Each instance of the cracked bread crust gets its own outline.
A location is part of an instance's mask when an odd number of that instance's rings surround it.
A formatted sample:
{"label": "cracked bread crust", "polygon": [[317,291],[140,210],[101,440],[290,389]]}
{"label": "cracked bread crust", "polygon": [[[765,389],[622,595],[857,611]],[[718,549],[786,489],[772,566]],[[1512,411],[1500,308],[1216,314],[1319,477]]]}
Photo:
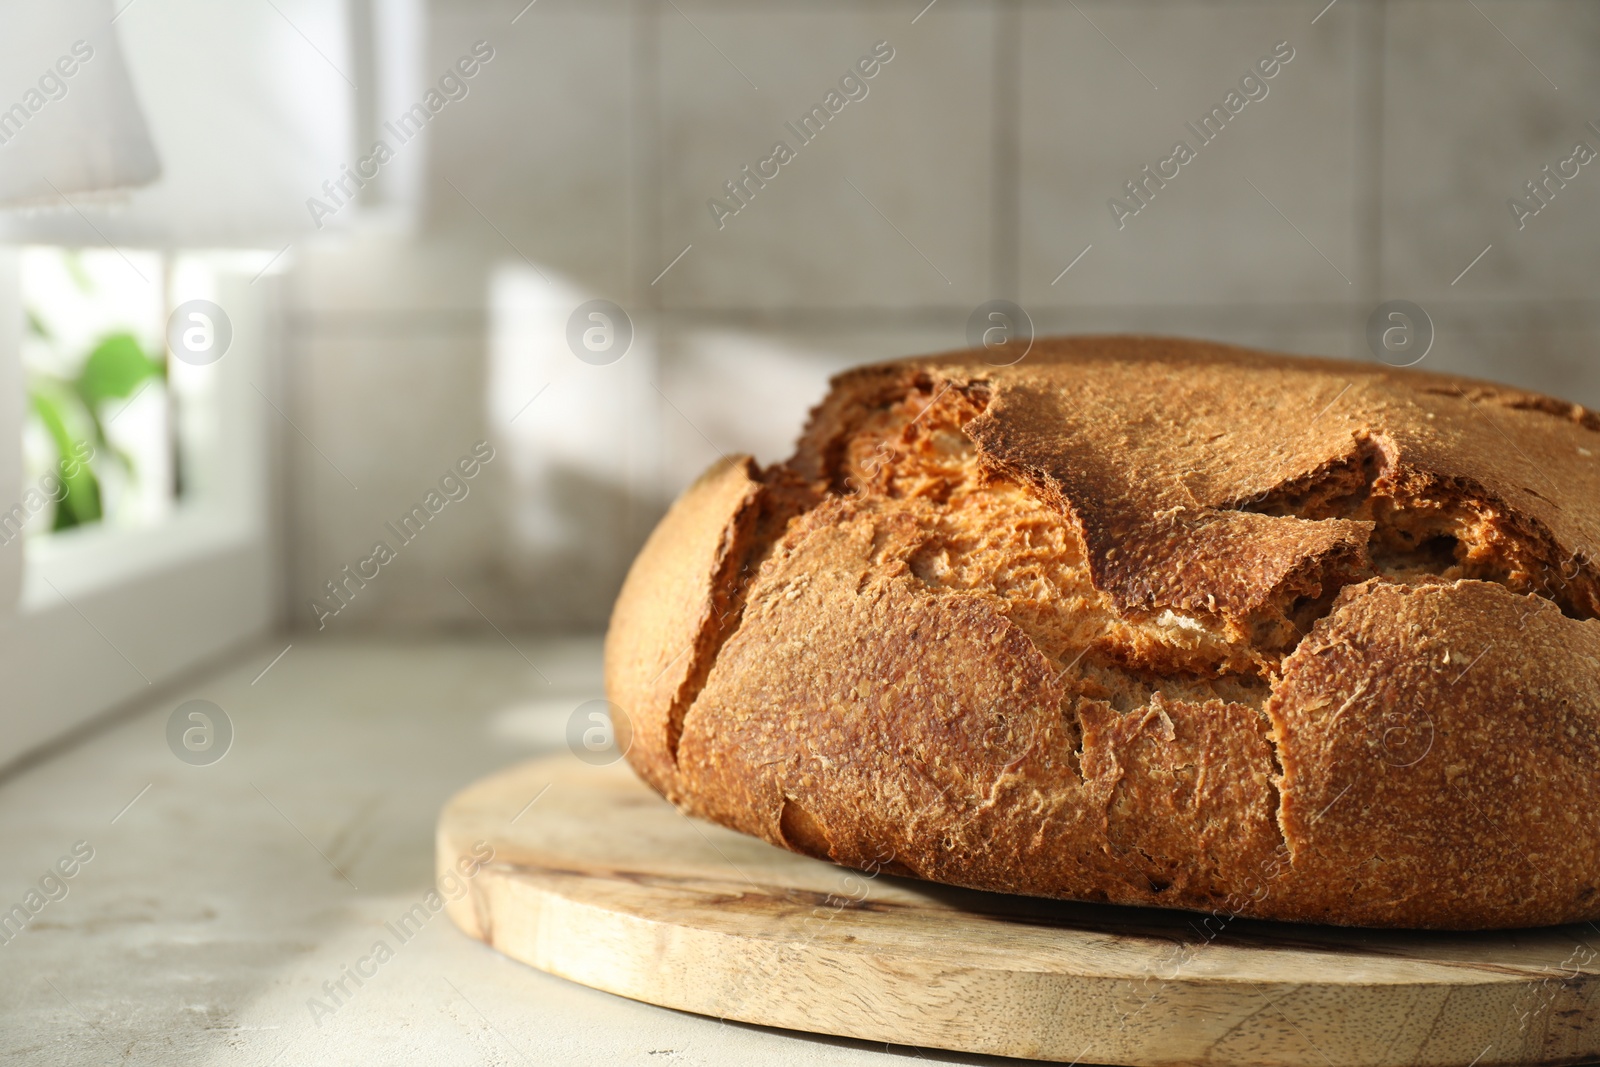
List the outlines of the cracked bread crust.
{"label": "cracked bread crust", "polygon": [[674,754],[677,749],[684,708],[700,685],[726,632],[729,593],[739,584],[737,571],[753,528],[761,490],[757,468],[747,456],[717,463],[684,493],[658,525],[634,564],[614,609],[614,618],[626,620],[626,625],[610,627],[604,649],[608,698],[626,711],[628,749],[636,772],[658,791],[666,792],[674,778]]}
{"label": "cracked bread crust", "polygon": [[802,853],[973,888],[1338,924],[1469,929],[1600,919],[1600,827],[1586,817],[1600,799],[1600,583],[1591,546],[1600,530],[1600,420],[1577,406],[1463,379],[1154,338],[1076,338],[1037,342],[1024,365],[992,368],[972,353],[903,361],[841,374],[788,462],[762,471],[745,459],[719,464],[675,504],[630,571],[606,641],[607,691],[635,725],[629,762],[679,807]]}

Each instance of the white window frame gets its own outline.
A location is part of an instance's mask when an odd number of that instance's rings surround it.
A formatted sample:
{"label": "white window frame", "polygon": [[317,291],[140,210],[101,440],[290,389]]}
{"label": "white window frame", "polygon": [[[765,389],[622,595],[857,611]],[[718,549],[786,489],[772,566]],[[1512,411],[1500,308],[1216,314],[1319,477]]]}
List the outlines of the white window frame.
{"label": "white window frame", "polygon": [[[267,349],[277,305],[277,278],[224,268],[219,271],[217,301],[229,314],[234,335],[227,353],[214,364],[215,433],[190,469],[196,489],[193,500],[179,505],[168,519],[147,528],[88,527],[43,539],[22,538],[0,548],[0,693],[0,768],[123,703],[152,694],[195,667],[268,632],[277,618],[278,567],[269,518],[271,417],[272,360]],[[20,359],[21,314],[15,249],[0,249],[0,512],[22,498],[21,429],[25,406]]]}

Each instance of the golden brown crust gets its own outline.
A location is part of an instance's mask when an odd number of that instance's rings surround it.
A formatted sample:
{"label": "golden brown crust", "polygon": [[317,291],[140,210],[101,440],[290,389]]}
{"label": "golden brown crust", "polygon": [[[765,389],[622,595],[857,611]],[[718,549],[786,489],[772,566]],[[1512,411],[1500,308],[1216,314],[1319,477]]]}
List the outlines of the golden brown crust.
{"label": "golden brown crust", "polygon": [[1039,341],[1023,364],[999,369],[968,353],[883,364],[840,375],[787,464],[762,472],[745,462],[717,469],[676,504],[631,571],[607,638],[607,690],[635,721],[634,767],[679,806],[801,852],[977,888],[1345,924],[1472,928],[1600,919],[1600,830],[1586,816],[1600,800],[1600,606],[1600,419],[1576,405],[1462,379],[1145,337]]}
{"label": "golden brown crust", "polygon": [[702,682],[726,625],[735,566],[753,525],[760,489],[753,460],[745,456],[721,460],[685,491],[654,530],[629,571],[613,611],[604,652],[608,697],[623,710],[631,735],[627,747],[630,761],[641,777],[664,795],[673,796],[675,756],[683,713]]}
{"label": "golden brown crust", "polygon": [[1284,768],[1282,822],[1293,856],[1294,881],[1304,884],[1293,917],[1314,917],[1321,908],[1341,922],[1389,926],[1520,926],[1592,918],[1599,912],[1600,828],[1594,818],[1600,765],[1600,621],[1567,619],[1552,603],[1533,596],[1518,597],[1499,585],[1472,581],[1413,587],[1375,581],[1345,589],[1336,608],[1290,656],[1270,705]]}

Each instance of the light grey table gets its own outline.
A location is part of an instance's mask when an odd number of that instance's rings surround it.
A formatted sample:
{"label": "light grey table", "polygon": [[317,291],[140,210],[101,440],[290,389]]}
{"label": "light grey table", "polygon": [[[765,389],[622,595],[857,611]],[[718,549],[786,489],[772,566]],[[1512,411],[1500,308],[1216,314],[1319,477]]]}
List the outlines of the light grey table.
{"label": "light grey table", "polygon": [[[600,695],[599,641],[591,639],[388,640],[326,639],[304,634],[258,647],[0,781],[0,910],[19,904],[78,842],[94,856],[57,884],[22,933],[0,947],[0,1062],[8,1064],[373,1064],[596,1064],[864,1064],[906,1061],[1012,1063],[924,1050],[895,1049],[733,1024],[639,1004],[566,982],[513,962],[460,934],[441,913],[402,946],[332,1012],[314,1012],[308,1003],[368,951],[389,922],[418,902],[431,887],[433,820],[446,797],[488,770],[563,747],[566,718],[579,703]],[[188,766],[169,750],[165,726],[174,707],[198,697],[225,710],[236,732],[227,756],[208,766]],[[289,652],[261,674],[292,638]]]}

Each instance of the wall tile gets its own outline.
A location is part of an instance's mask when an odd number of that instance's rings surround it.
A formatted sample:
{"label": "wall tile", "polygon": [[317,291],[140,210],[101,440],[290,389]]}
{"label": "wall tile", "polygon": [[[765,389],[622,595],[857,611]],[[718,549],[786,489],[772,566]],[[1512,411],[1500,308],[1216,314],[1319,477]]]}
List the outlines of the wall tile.
{"label": "wall tile", "polygon": [[521,5],[437,5],[433,13],[425,72],[433,78],[480,39],[491,43],[496,55],[474,80],[468,97],[447,106],[430,127],[427,223],[432,230],[475,241],[491,255],[530,262],[620,299],[627,295],[635,251],[630,189],[637,173],[631,100],[633,28],[626,5],[604,4],[590,10],[571,3],[539,3],[511,23]]}
{"label": "wall tile", "polygon": [[[422,493],[470,441],[491,436],[501,457],[335,624],[482,623],[451,582],[499,625],[602,626],[628,563],[667,504],[720,453],[751,452],[766,464],[785,458],[830,375],[855,364],[964,346],[966,315],[984,298],[1009,294],[1031,311],[1037,334],[1125,332],[1200,337],[1288,352],[1369,360],[1362,327],[1375,294],[1422,301],[1438,331],[1423,368],[1478,376],[1600,405],[1600,312],[1592,301],[1599,171],[1588,168],[1519,234],[1504,200],[1581,138],[1600,148],[1585,101],[1600,99],[1600,11],[1574,0],[1477,0],[1514,47],[1472,6],[1438,0],[1345,0],[1330,8],[1237,0],[993,4],[942,0],[912,23],[921,3],[769,0],[541,0],[515,22],[523,0],[436,0],[424,70],[440,69],[474,39],[492,40],[498,57],[430,131],[426,211],[421,235],[363,229],[296,248],[293,414],[308,436],[362,488],[358,494],[291,433],[295,619],[312,622],[304,601]],[[885,38],[897,51],[869,87],[719,230],[705,202],[781,137],[857,58]],[[1105,205],[1144,164],[1155,164],[1254,62],[1286,39],[1296,58],[1121,231]],[[564,340],[570,309],[593,295],[617,299],[634,316],[634,349],[614,365],[579,362]],[[1009,161],[1000,135],[1011,83],[1020,101],[1018,157]],[[1448,283],[1489,242],[1496,247],[1453,288]],[[1056,285],[1050,282],[1089,243],[1095,246]],[[649,282],[688,244],[694,247],[653,286]]]}
{"label": "wall tile", "polygon": [[399,623],[477,616],[442,580],[430,585],[427,577],[446,573],[461,583],[502,539],[499,517],[505,492],[503,470],[492,462],[467,484],[467,496],[449,503],[407,543],[385,526],[418,505],[474,443],[490,436],[483,414],[483,335],[408,336],[371,326],[364,331],[302,332],[297,336],[301,374],[294,406],[298,433],[290,434],[290,486],[294,527],[290,580],[291,619],[300,624],[317,621],[307,602],[344,568],[370,555],[375,542],[382,540],[398,553],[327,626],[346,627],[376,620]]}
{"label": "wall tile", "polygon": [[[1477,1],[1477,6],[1432,0],[1389,5],[1386,37],[1382,247],[1385,291],[1413,299],[1595,298],[1600,259],[1593,221],[1600,216],[1600,159],[1586,166],[1520,229],[1506,201],[1516,196],[1532,203],[1523,185],[1570,155],[1579,141],[1600,152],[1600,104],[1600,7],[1575,0]],[[1452,282],[1489,245],[1490,251],[1452,286]]]}
{"label": "wall tile", "polygon": [[[911,306],[925,304],[972,305],[985,298],[990,271],[992,15],[966,7],[931,13],[913,25],[903,10],[737,11],[684,1],[661,15],[661,267],[688,244],[694,248],[657,284],[663,306],[671,308]],[[809,144],[786,128],[837,88],[841,77],[880,40],[889,42],[894,56],[866,85],[867,96],[844,107]],[[795,150],[795,158],[720,229],[706,202],[715,196],[732,205],[722,184],[771,155],[778,140]]]}
{"label": "wall tile", "polygon": [[[1022,305],[1119,303],[1179,304],[1350,300],[1362,286],[1355,210],[1358,188],[1351,160],[1358,132],[1356,34],[1359,4],[1309,24],[1312,13],[1300,5],[1238,4],[1032,6],[1023,17],[1021,163]],[[1286,39],[1294,58],[1268,82],[1266,97],[1250,103],[1206,146],[1185,128],[1219,105],[1258,59]],[[1144,167],[1169,157],[1179,139],[1197,148],[1197,157],[1119,229],[1107,203]],[[1093,247],[1059,283],[1052,280],[1091,243]]]}

